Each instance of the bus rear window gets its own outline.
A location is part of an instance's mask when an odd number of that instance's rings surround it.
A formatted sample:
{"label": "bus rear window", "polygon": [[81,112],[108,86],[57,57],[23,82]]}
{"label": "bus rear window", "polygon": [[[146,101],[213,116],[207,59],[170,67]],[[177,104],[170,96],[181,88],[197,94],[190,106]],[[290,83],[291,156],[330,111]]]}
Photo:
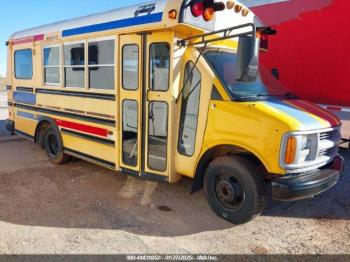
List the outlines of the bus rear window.
{"label": "bus rear window", "polygon": [[30,49],[23,49],[25,50],[20,50],[16,51],[14,56],[15,64],[15,75],[16,79],[25,79],[29,80],[32,79],[33,73],[32,54],[32,50]]}

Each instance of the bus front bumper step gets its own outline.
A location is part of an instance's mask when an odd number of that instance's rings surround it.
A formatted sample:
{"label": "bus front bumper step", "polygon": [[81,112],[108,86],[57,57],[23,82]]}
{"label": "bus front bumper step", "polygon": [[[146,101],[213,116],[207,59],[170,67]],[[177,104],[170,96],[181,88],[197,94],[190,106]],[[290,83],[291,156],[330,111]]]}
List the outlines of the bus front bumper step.
{"label": "bus front bumper step", "polygon": [[317,171],[310,173],[301,173],[303,174],[284,176],[286,177],[273,178],[271,182],[272,188],[272,198],[276,200],[283,201],[293,201],[305,199],[313,197],[331,188],[336,185],[339,181],[343,173],[344,169],[344,160],[339,154],[326,168],[322,169],[318,169]]}

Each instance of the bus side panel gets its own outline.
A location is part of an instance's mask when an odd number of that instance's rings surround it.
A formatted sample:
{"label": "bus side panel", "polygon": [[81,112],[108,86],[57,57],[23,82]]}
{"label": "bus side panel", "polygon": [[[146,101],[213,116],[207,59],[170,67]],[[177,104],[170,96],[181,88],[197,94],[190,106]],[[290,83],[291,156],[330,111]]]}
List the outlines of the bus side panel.
{"label": "bus side panel", "polygon": [[70,149],[74,151],[100,159],[111,163],[115,163],[115,146],[113,145],[108,145],[101,143],[96,142],[87,140],[87,139],[80,138],[74,135],[66,134],[65,132],[61,132],[63,140],[64,146],[66,149]]}
{"label": "bus side panel", "polygon": [[15,129],[20,132],[27,136],[34,137],[37,124],[38,123],[37,118],[34,112],[29,110],[24,110],[20,108],[15,108],[14,113]]}
{"label": "bus side panel", "polygon": [[114,101],[110,101],[94,99],[77,97],[69,96],[51,95],[38,93],[37,96],[37,102],[38,106],[50,109],[63,110],[72,113],[88,114],[94,117],[101,117],[110,119],[114,120],[116,113],[116,107]]}

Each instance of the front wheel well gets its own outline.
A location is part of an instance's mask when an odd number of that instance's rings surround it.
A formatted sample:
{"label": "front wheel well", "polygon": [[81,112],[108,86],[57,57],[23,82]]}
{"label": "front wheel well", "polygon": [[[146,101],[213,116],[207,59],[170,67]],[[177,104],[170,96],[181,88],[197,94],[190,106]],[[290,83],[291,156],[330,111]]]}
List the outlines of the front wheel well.
{"label": "front wheel well", "polygon": [[226,156],[235,155],[248,158],[252,162],[258,167],[262,169],[262,171],[267,173],[264,165],[257,156],[243,148],[237,146],[229,145],[221,145],[210,149],[202,156],[197,166],[191,192],[192,194],[197,192],[203,188],[204,177],[205,171],[209,164],[215,159],[219,157]]}

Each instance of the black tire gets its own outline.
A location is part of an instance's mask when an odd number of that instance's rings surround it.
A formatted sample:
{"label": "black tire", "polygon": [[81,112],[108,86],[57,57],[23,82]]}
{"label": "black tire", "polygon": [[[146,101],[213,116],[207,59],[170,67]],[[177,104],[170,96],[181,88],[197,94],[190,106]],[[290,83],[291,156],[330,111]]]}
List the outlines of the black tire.
{"label": "black tire", "polygon": [[266,203],[265,190],[265,184],[263,175],[253,163],[246,158],[237,156],[224,156],[213,160],[209,165],[205,173],[204,184],[204,188],[209,204],[215,213],[220,217],[236,225],[247,223],[263,212]]}
{"label": "black tire", "polygon": [[64,164],[70,161],[72,157],[64,153],[63,141],[62,140],[61,136],[57,130],[54,127],[50,126],[45,129],[44,134],[44,146],[48,157],[51,163],[58,165]]}

